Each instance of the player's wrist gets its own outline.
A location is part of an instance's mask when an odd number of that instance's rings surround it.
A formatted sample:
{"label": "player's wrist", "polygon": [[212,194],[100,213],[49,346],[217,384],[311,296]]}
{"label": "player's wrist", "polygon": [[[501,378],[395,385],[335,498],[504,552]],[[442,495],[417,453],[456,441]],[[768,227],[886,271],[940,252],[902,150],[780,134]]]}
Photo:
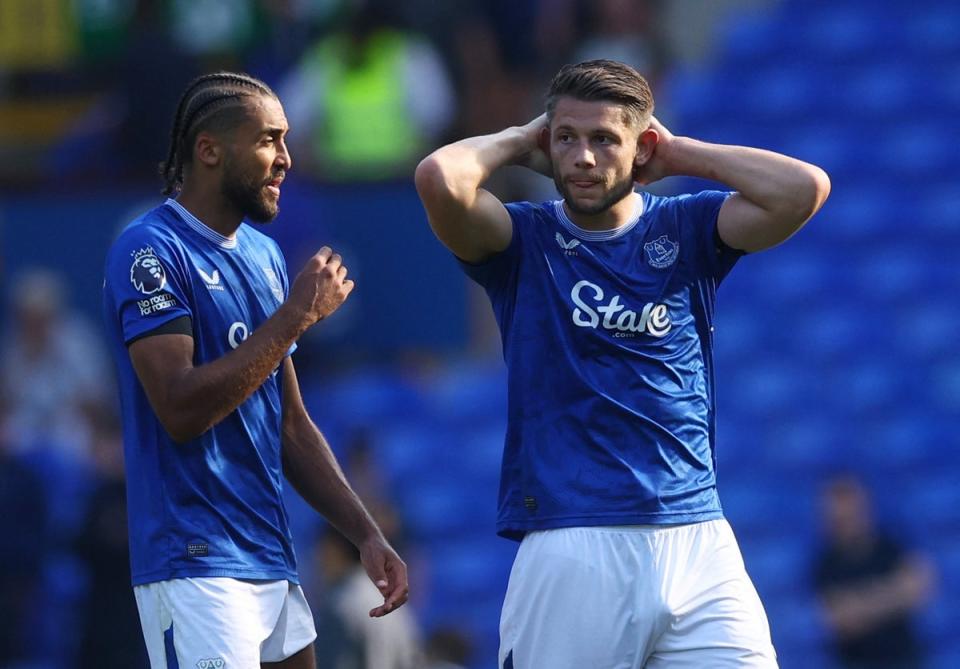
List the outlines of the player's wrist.
{"label": "player's wrist", "polygon": [[672,136],[669,141],[657,147],[657,151],[664,167],[664,176],[702,176],[700,172],[702,167],[700,161],[703,155],[703,148],[707,145],[700,141],[686,136]]}
{"label": "player's wrist", "polygon": [[536,140],[532,135],[528,126],[516,126],[506,129],[500,133],[501,140],[504,144],[509,156],[506,164],[525,166],[534,152],[537,148]]}
{"label": "player's wrist", "polygon": [[285,333],[289,333],[294,339],[298,338],[312,325],[320,319],[313,316],[308,311],[299,307],[288,300],[280,305],[280,306],[271,318],[278,322],[281,328]]}

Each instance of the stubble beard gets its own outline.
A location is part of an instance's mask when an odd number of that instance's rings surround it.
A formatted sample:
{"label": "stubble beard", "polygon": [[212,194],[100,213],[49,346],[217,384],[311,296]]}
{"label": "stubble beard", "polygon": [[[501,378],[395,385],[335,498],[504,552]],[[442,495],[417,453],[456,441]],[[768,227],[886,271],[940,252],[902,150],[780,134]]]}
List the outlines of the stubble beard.
{"label": "stubble beard", "polygon": [[265,184],[255,178],[245,176],[238,170],[234,168],[232,161],[228,161],[225,166],[224,177],[222,184],[222,193],[226,200],[252,222],[263,224],[273,221],[279,212],[277,203],[269,201],[265,194]]}
{"label": "stubble beard", "polygon": [[583,215],[596,215],[604,212],[634,192],[634,183],[632,175],[617,183],[596,203],[588,205],[581,205],[574,198],[570,189],[560,176],[556,164],[554,170],[554,180],[555,186],[564,199],[567,206],[575,213]]}

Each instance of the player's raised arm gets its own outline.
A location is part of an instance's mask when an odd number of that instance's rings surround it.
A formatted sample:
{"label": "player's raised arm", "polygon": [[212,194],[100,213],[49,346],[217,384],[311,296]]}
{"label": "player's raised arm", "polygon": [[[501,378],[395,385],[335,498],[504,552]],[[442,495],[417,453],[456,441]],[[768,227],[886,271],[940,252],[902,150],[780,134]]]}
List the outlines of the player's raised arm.
{"label": "player's raised arm", "polygon": [[506,165],[523,165],[545,174],[551,173],[549,161],[541,148],[547,121],[543,115],[524,126],[508,128],[496,134],[468,138],[443,147],[426,157],[417,167],[415,177],[416,186],[428,216],[429,223],[440,241],[458,257],[469,262],[479,262],[507,248],[512,238],[512,222],[503,204],[492,194],[480,187],[495,170]]}
{"label": "player's raised arm", "polygon": [[674,135],[654,118],[650,127],[658,132],[659,140],[653,158],[637,172],[637,180],[642,184],[673,175],[694,176],[724,183],[737,191],[722,205],[717,224],[720,237],[729,247],[748,252],[756,252],[777,245],[790,237],[817,212],[829,195],[830,179],[820,167],[774,152],[748,147],[713,144]]}
{"label": "player's raised arm", "polygon": [[346,270],[339,256],[326,247],[310,259],[293,284],[290,296],[277,312],[226,356],[202,365],[194,366],[194,337],[177,331],[151,336],[133,342],[128,349],[132,364],[159,421],[176,442],[185,442],[197,437],[221,421],[250,396],[280,364],[293,344],[305,330],[338,308],[353,289],[353,282],[346,279]]}

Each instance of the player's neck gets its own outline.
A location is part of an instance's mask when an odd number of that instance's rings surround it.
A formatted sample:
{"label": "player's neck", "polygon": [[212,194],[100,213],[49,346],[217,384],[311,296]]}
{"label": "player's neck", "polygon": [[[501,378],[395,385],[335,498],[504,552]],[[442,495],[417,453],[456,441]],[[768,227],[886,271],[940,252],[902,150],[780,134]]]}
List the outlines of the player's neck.
{"label": "player's neck", "polygon": [[202,194],[184,184],[183,188],[176,198],[179,203],[202,223],[216,232],[228,238],[233,238],[243,219],[242,213],[235,211],[223,201],[221,197],[212,197],[207,193]]}
{"label": "player's neck", "polygon": [[573,211],[564,200],[563,208],[567,216],[578,228],[590,231],[603,231],[614,230],[627,224],[634,219],[639,205],[640,194],[636,192],[632,192],[605,211],[595,214],[584,214]]}

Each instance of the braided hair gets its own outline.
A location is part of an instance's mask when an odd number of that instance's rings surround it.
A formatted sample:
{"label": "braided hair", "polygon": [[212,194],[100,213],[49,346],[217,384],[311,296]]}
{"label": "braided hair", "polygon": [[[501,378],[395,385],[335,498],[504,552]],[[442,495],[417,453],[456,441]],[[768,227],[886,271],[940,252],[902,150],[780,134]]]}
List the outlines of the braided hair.
{"label": "braided hair", "polygon": [[171,132],[170,146],[167,159],[159,164],[160,173],[165,182],[164,195],[175,195],[183,185],[183,166],[192,160],[192,149],[197,136],[202,131],[227,129],[241,119],[246,112],[245,104],[248,98],[267,95],[276,99],[276,94],[264,82],[245,74],[226,72],[218,72],[197,77],[186,88],[178,105]]}

